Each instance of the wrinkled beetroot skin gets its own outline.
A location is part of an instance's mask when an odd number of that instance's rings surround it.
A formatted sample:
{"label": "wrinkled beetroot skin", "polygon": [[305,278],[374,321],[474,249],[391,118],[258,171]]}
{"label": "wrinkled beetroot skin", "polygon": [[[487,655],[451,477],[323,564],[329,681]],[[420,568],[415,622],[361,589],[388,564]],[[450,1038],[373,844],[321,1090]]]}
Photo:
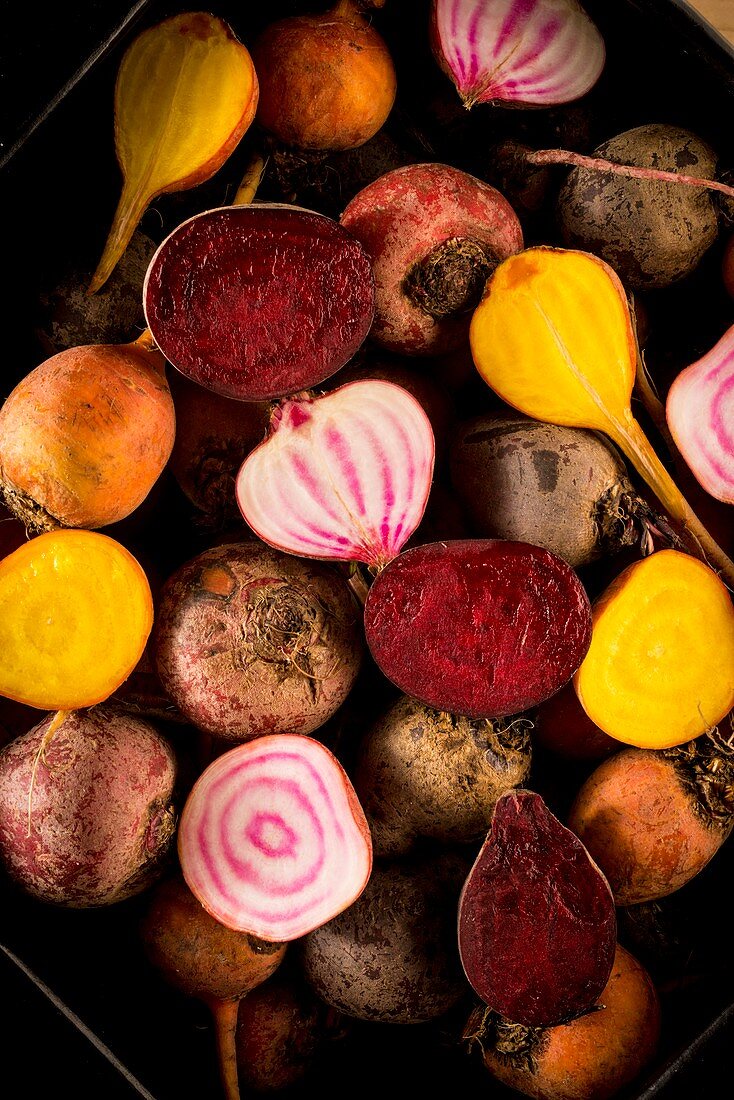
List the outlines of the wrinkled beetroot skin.
{"label": "wrinkled beetroot skin", "polygon": [[466,881],[459,904],[459,949],[466,976],[480,997],[507,1020],[532,1027],[555,1026],[593,1009],[611,974],[616,945],[616,918],[613,898],[608,883],[579,840],[550,813],[540,796],[530,791],[512,791],[498,800],[490,832]]}
{"label": "wrinkled beetroot skin", "polygon": [[146,320],[165,357],[186,376],[215,392],[242,400],[265,400],[313,387],[340,369],[354,354],[368,334],[374,311],[374,284],[369,261],[361,245],[327,217],[299,208],[263,204],[210,210],[183,223],[164,241],[152,259],[143,289]]}
{"label": "wrinkled beetroot skin", "polygon": [[545,701],[571,679],[588,649],[591,636],[591,613],[588,598],[573,570],[555,554],[531,544],[499,540],[460,540],[428,544],[409,550],[390,563],[371,588],[365,607],[365,634],[373,657],[383,673],[407,694],[436,709],[475,718],[492,718],[518,713]]}

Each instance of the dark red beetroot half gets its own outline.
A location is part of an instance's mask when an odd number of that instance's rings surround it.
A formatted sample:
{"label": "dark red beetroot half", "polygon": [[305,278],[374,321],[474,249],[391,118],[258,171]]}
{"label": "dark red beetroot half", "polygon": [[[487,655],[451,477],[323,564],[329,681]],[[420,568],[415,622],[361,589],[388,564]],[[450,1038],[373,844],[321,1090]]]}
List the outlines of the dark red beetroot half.
{"label": "dark red beetroot half", "polygon": [[244,401],[266,400],[307,389],[330,377],[351,358],[367,336],[374,314],[374,283],[369,260],[361,245],[336,223],[323,215],[291,206],[262,204],[209,210],[184,222],[159,246],[147,272],[143,295],[147,324],[163,354],[181,373],[215,392]]}
{"label": "dark red beetroot half", "polygon": [[587,595],[572,568],[551,552],[531,544],[499,540],[460,540],[433,543],[408,550],[389,564],[373,584],[365,605],[365,634],[373,657],[383,673],[407,694],[435,709],[476,718],[492,718],[518,713],[546,700],[568,682],[584,658],[591,640],[591,612]]}
{"label": "dark red beetroot half", "polygon": [[593,1009],[610,976],[616,947],[616,919],[613,896],[606,880],[579,840],[552,815],[539,795],[529,791],[511,791],[499,798],[488,836],[464,886],[459,905],[459,948],[464,971],[473,988],[489,1007],[509,1021],[531,1027],[555,1026]]}

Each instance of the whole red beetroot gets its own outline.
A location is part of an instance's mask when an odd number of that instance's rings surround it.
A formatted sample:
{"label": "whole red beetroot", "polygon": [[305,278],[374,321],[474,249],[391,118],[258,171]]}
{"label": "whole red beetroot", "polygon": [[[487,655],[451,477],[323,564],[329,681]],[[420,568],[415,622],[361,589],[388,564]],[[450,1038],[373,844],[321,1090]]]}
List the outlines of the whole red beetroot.
{"label": "whole red beetroot", "polygon": [[177,771],[174,753],[162,736],[148,723],[102,706],[67,714],[52,736],[48,736],[53,714],[0,752],[0,860],[9,874],[24,890],[43,901],[76,908],[109,905],[144,890],[161,872],[175,831],[174,790]]}

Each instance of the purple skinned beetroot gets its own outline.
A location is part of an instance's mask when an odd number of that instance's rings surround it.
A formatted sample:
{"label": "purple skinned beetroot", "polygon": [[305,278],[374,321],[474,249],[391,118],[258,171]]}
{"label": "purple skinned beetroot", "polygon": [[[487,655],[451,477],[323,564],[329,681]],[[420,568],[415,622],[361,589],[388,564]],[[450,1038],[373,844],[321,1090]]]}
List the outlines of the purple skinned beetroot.
{"label": "purple skinned beetroot", "polygon": [[459,907],[459,951],[467,978],[484,1003],[507,1020],[530,1027],[549,1027],[568,1021],[593,1009],[609,978],[616,948],[616,918],[613,897],[608,883],[577,837],[552,815],[539,795],[522,790],[505,793],[497,802],[490,831],[462,891]]}
{"label": "purple skinned beetroot", "polygon": [[405,693],[436,709],[475,718],[494,718],[518,713],[545,701],[569,681],[582,661],[591,640],[591,613],[588,598],[574,571],[555,554],[532,544],[499,540],[459,540],[429,544],[406,551],[387,566],[374,582],[365,605],[366,638],[372,655],[382,672]]}
{"label": "purple skinned beetroot", "polygon": [[193,381],[226,396],[249,401],[261,401],[307,389],[325,380],[346,364],[366,338],[374,314],[374,283],[369,260],[361,245],[333,220],[311,211],[275,203],[218,208],[184,221],[159,247],[148,269],[143,292],[146,320],[159,348],[176,368]]}

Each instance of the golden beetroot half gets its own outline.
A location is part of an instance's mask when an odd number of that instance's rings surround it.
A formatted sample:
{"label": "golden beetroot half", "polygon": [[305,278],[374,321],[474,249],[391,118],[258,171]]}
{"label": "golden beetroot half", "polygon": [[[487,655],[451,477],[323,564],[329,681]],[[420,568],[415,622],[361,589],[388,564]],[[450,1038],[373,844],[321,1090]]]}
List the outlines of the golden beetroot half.
{"label": "golden beetroot half", "polygon": [[146,337],[127,345],[87,345],[62,351],[39,365],[15,387],[0,411],[0,498],[30,529],[47,530],[58,527],[100,528],[125,518],[145,499],[167,463],[174,443],[175,419],[173,403],[163,370],[164,359]]}
{"label": "golden beetroot half", "polygon": [[153,604],[148,580],[135,558],[118,542],[95,532],[66,530],[46,533],[19,548],[0,562],[0,689],[0,694],[42,709],[66,711],[94,705],[110,696],[134,669],[142,654],[153,622]]}
{"label": "golden beetroot half", "polygon": [[144,304],[147,322],[158,346],[170,362],[187,377],[223,395],[251,402],[296,393],[323,381],[347,363],[367,337],[374,311],[374,285],[369,260],[361,245],[331,219],[311,211],[275,204],[259,204],[213,209],[183,222],[160,246],[149,267],[144,286]]}
{"label": "golden beetroot half", "polygon": [[519,713],[547,699],[568,682],[586,653],[591,637],[591,613],[587,595],[571,567],[546,549],[525,543],[496,540],[459,540],[429,544],[404,552],[385,568],[371,587],[365,606],[365,632],[370,651],[383,673],[405,693],[438,710],[482,719]]}
{"label": "golden beetroot half", "polygon": [[464,886],[459,905],[459,949],[467,978],[487,1006],[511,1022],[533,1027],[547,1027],[573,1019],[594,1007],[611,974],[616,940],[616,922],[613,896],[606,880],[577,837],[551,814],[539,794],[521,790],[505,793],[496,804],[490,831]]}

